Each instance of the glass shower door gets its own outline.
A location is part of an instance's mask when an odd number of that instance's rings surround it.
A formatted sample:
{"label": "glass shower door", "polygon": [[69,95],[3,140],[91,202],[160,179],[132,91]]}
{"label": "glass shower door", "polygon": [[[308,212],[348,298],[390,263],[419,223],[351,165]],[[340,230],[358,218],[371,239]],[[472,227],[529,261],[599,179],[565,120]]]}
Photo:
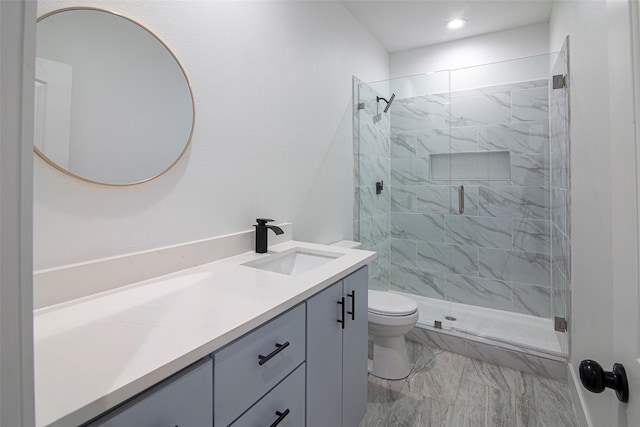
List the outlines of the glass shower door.
{"label": "glass shower door", "polygon": [[370,288],[406,294],[418,302],[420,313],[419,326],[449,330],[470,340],[480,337],[560,359],[567,354],[567,334],[553,329],[567,322],[570,293],[570,186],[568,129],[567,48],[557,53],[455,70],[424,74],[358,85],[357,103],[356,192],[356,237],[365,248],[379,252],[370,270]]}
{"label": "glass shower door", "polygon": [[552,212],[552,178],[550,121],[550,110],[554,94],[550,72],[559,55],[549,54],[451,71],[450,131],[452,136],[450,172],[452,185],[464,189],[465,210],[451,215],[449,230],[453,251],[461,255],[456,259],[468,261],[467,265],[457,264],[458,271],[452,271],[446,285],[447,299],[452,302],[452,316],[457,319],[451,327],[465,333],[555,355],[565,354],[553,330],[553,301],[557,298],[552,279],[554,227]]}

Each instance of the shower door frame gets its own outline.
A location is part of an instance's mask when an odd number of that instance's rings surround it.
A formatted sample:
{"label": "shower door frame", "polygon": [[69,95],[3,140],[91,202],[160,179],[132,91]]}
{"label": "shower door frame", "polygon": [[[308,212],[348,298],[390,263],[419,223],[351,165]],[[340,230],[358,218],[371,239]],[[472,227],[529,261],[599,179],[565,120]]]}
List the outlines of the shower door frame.
{"label": "shower door frame", "polygon": [[[455,333],[469,334],[480,339],[486,339],[510,345],[528,352],[532,350],[536,353],[548,354],[543,349],[516,342],[501,341],[501,339],[484,333],[470,333],[463,329],[455,328],[455,320],[444,320],[447,315],[451,318],[455,318],[456,314],[451,312],[454,305],[450,301],[449,290],[446,289],[452,271],[444,271],[444,283],[445,283],[441,300],[445,307],[445,315],[438,315],[439,319],[429,318],[421,318],[418,324],[431,328],[452,329],[452,325]],[[445,122],[443,129],[448,130],[447,135],[447,142],[448,152],[440,152],[440,154],[447,154],[449,160],[448,179],[440,182],[449,188],[448,197],[448,205],[453,211],[457,204],[457,195],[456,191],[458,187],[453,185],[458,183],[453,181],[452,171],[452,155],[455,151],[453,146],[452,131],[452,119]],[[358,105],[362,100],[358,99],[360,94],[358,85],[354,83],[354,130],[355,138],[354,153],[356,156],[356,184],[361,171],[360,158],[357,151],[358,145],[361,141],[361,129],[360,128],[363,124],[359,121],[358,113],[359,115]],[[407,97],[402,95],[402,86],[400,83],[393,86],[393,82],[398,83],[403,79],[415,78],[417,76],[409,76],[401,78],[384,81],[392,86],[388,93],[382,93],[381,96],[388,97],[392,93],[399,93],[394,104],[389,111],[393,112],[396,109],[401,108],[403,101]],[[401,227],[394,226],[391,219],[395,208],[391,206],[394,202],[392,194],[390,202],[388,230],[389,230],[389,268],[391,264],[393,253],[390,249],[393,244],[393,239],[402,237],[402,232]],[[393,166],[394,159],[392,142],[388,141],[390,145],[389,150],[389,185],[385,185],[385,189],[389,188],[393,193],[394,187],[397,183],[394,179],[394,174],[395,170]],[[451,264],[454,260],[453,251],[453,243],[451,232],[447,233],[447,229],[452,225],[446,224],[444,229],[445,239],[442,243],[450,243],[450,247],[446,254],[447,264]],[[451,110],[452,100],[451,86],[454,76],[449,74],[448,79],[448,86],[446,92],[447,98],[445,115],[450,118],[452,114]],[[549,279],[547,295],[550,297],[548,312],[552,315],[543,317],[547,319],[552,318],[555,313],[551,300],[555,295],[551,282],[551,267],[549,267]],[[568,334],[558,335],[559,339],[564,340],[565,346],[561,345],[560,352],[549,354],[551,358],[565,358],[567,355],[567,346]],[[565,306],[562,310],[565,314],[565,319],[570,317],[568,310],[570,298],[570,294],[569,289],[562,290],[563,298],[560,299]],[[551,207],[551,195],[550,182],[551,178],[549,176],[547,184],[543,187],[548,194],[548,208],[550,213]],[[390,270],[389,275],[389,289],[393,291],[398,287],[393,284],[394,280],[393,277],[394,273]],[[359,229],[356,233],[356,225],[359,227],[362,221],[357,221],[354,225],[354,235],[357,239],[362,237]],[[354,211],[356,215],[360,215],[361,208],[356,194],[356,203]],[[551,215],[549,212],[548,221],[549,234],[548,238],[551,246]],[[446,216],[449,218],[455,218],[461,214],[450,211]],[[555,54],[551,54],[539,55],[545,60],[554,58]],[[548,72],[550,68],[548,68],[546,76],[548,88],[551,84],[551,80]],[[548,151],[541,153],[547,156],[548,164],[550,166],[550,152]],[[553,333],[553,322],[549,319],[549,324],[550,332]],[[549,118],[548,112],[545,120],[547,123],[546,131],[548,132],[549,128],[548,122]],[[551,248],[549,248],[547,258],[551,260]],[[454,73],[459,70],[443,70],[449,73]],[[415,140],[413,148],[417,150],[418,143]],[[454,275],[466,274],[453,271]],[[427,184],[434,184],[433,180],[424,183]],[[457,242],[456,245],[464,245],[464,243]],[[474,209],[472,202],[469,206]],[[417,208],[414,212],[419,215]],[[429,159],[429,165],[431,166],[431,159]],[[430,174],[429,181],[433,177]],[[478,274],[482,281],[482,275]],[[564,254],[569,257],[570,253]],[[412,268],[416,266],[410,266],[407,268]],[[433,92],[432,96],[438,92]],[[394,126],[390,126],[391,131]],[[474,192],[473,187],[470,192]],[[548,261],[550,266],[552,261]],[[435,320],[440,321],[435,324]],[[430,74],[426,74],[422,76],[427,76]],[[567,151],[567,160],[569,154]],[[415,298],[420,300],[419,296]],[[512,61],[504,61],[507,63]],[[566,133],[568,138],[568,131]]]}

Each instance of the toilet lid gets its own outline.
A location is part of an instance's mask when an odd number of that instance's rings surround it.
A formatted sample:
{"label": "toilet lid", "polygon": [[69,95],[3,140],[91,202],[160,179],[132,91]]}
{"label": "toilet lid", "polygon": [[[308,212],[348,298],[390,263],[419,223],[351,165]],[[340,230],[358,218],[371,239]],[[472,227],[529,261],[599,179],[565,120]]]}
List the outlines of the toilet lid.
{"label": "toilet lid", "polygon": [[384,291],[368,290],[368,311],[372,313],[393,316],[400,316],[414,314],[417,310],[417,303],[410,298],[400,295]]}

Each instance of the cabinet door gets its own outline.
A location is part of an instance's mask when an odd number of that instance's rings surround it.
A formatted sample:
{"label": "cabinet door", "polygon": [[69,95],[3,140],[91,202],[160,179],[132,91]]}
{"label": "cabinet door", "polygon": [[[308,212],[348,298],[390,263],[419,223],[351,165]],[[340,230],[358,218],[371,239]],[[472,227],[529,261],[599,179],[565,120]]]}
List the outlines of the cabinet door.
{"label": "cabinet door", "polygon": [[[342,282],[338,282],[307,301],[307,427],[339,427],[342,421],[342,325],[336,321],[341,320],[342,306],[337,303],[343,299]],[[365,364],[366,362],[366,346],[365,348]]]}
{"label": "cabinet door", "polygon": [[212,383],[213,375],[212,362],[209,358],[163,382],[126,404],[112,412],[87,425],[87,427],[157,427],[161,426],[174,427],[213,426],[213,387]]}
{"label": "cabinet door", "polygon": [[347,314],[343,338],[343,404],[342,427],[357,427],[367,411],[367,388],[368,373],[367,369],[368,311],[368,270],[366,266],[342,280],[347,310],[353,314]]}

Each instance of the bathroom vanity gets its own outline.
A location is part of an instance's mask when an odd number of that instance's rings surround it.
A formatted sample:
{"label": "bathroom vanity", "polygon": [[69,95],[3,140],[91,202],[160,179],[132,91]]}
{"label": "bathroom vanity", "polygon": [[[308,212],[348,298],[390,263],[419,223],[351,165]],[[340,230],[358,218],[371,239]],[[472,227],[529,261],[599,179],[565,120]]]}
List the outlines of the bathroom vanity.
{"label": "bathroom vanity", "polygon": [[43,309],[35,314],[37,419],[38,426],[191,426],[333,426],[356,427],[366,411],[367,383],[367,263],[376,256],[371,252],[290,241],[272,247],[269,254],[247,253]]}

